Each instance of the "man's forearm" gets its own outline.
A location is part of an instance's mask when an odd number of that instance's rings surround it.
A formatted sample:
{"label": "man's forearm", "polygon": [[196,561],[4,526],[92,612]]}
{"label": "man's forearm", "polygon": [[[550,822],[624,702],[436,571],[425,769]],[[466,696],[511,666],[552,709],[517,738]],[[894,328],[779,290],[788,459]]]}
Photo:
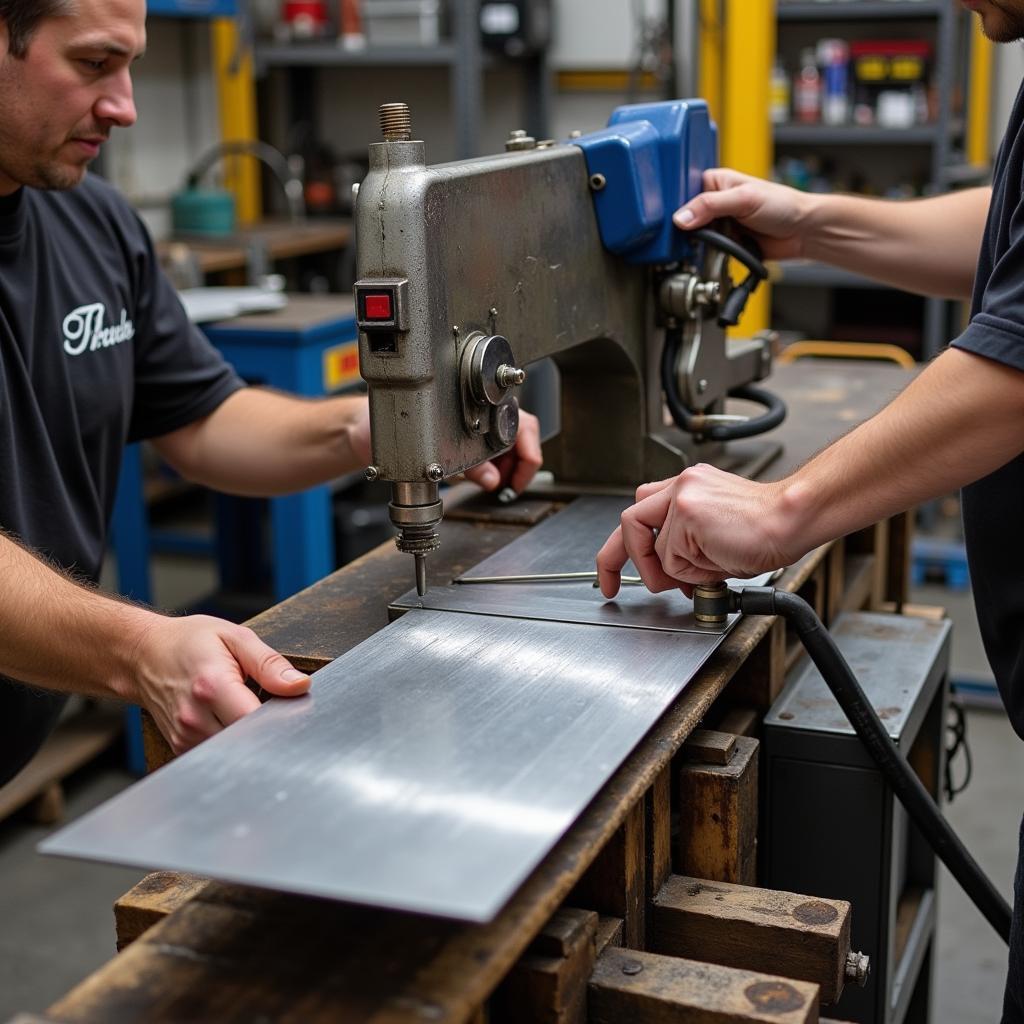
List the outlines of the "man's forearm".
{"label": "man's forearm", "polygon": [[0,535],[0,568],[4,581],[4,595],[0,602],[0,673],[21,681],[61,692],[125,699],[133,699],[133,660],[136,647],[154,613],[107,597],[60,574],[5,535]]}
{"label": "man's forearm", "polygon": [[997,362],[952,348],[939,357],[884,410],[829,447],[778,486],[783,494],[778,507],[779,529],[789,540],[798,538],[804,551],[989,475],[1024,450],[1024,373]]}
{"label": "man's forearm", "polygon": [[366,398],[358,396],[310,400],[257,388],[247,388],[233,394],[207,418],[155,441],[155,446],[166,459],[188,479],[233,494],[269,496],[294,492],[363,467],[367,458],[360,450],[360,431],[365,429]]}
{"label": "man's forearm", "polygon": [[915,293],[952,298],[970,298],[991,192],[990,188],[977,188],[921,200],[892,201],[842,195],[809,196],[802,226],[804,256],[820,260]]}

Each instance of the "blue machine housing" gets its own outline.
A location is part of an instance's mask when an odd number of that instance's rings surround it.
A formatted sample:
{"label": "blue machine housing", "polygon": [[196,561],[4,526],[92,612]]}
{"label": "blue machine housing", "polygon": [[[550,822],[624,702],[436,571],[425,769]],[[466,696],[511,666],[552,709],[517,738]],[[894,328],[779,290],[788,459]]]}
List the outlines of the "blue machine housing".
{"label": "blue machine housing", "polygon": [[602,175],[606,186],[593,194],[601,238],[606,248],[632,264],[666,264],[690,257],[693,243],[671,223],[672,212],[701,192],[703,171],[717,165],[717,131],[704,100],[692,99],[622,106],[613,111],[607,127],[572,141],[583,150],[589,175]]}

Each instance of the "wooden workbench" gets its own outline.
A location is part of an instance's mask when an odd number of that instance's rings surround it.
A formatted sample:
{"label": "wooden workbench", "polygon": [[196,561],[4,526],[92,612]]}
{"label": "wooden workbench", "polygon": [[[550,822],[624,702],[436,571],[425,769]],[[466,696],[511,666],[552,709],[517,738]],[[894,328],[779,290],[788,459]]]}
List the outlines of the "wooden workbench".
{"label": "wooden workbench", "polygon": [[[624,945],[645,949],[651,901],[672,869],[668,850],[670,770],[681,746],[698,723],[714,725],[738,705],[749,722],[771,705],[798,650],[788,641],[781,621],[745,617],[492,924],[473,926],[213,883],[201,884],[163,873],[147,881],[157,902],[164,896],[179,908],[136,939],[128,917],[120,922],[125,951],[51,1007],[44,1020],[59,1022],[302,1022],[371,1021],[380,1024],[487,1021],[486,1002],[557,909],[574,893],[573,904],[621,919]],[[387,602],[410,588],[411,560],[387,544],[255,619],[251,625],[271,644],[307,671],[332,660],[387,624]],[[887,402],[909,379],[909,373],[887,365],[802,362],[776,370],[770,385],[789,403],[789,419],[775,434],[786,451],[764,476],[779,477]],[[841,610],[901,603],[906,593],[909,516],[902,516],[811,553],[786,573],[779,585],[804,593],[828,621]],[[432,557],[431,572],[437,579],[461,572],[521,534],[526,525],[447,518],[442,527],[442,549]],[[767,1015],[757,1020],[818,1020],[813,1016]]]}

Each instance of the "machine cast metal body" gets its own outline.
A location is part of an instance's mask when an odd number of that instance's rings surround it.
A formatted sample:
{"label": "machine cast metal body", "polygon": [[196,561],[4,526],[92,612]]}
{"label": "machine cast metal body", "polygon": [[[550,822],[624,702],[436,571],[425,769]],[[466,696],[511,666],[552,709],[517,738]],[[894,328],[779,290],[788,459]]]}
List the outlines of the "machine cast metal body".
{"label": "machine cast metal body", "polygon": [[[438,546],[437,526],[443,513],[437,484],[509,449],[515,443],[519,411],[513,389],[525,378],[524,365],[551,356],[561,373],[561,431],[544,445],[545,464],[562,484],[624,488],[677,473],[698,457],[706,461],[723,456],[712,427],[738,419],[721,415],[727,393],[770,372],[771,355],[767,341],[727,342],[720,321],[731,287],[725,254],[686,236],[670,223],[673,211],[700,191],[702,172],[717,161],[716,132],[703,101],[689,100],[618,108],[606,129],[561,144],[537,143],[514,132],[505,154],[427,167],[423,142],[412,140],[408,108],[398,103],[380,108],[384,140],[369,148],[369,172],[357,195],[358,273],[356,292],[361,372],[369,387],[373,461],[367,476],[393,482],[392,519],[399,531],[398,548],[416,555],[418,591],[425,591],[425,554]],[[675,390],[688,411],[685,430],[665,426],[661,359],[666,331],[676,331]]]}

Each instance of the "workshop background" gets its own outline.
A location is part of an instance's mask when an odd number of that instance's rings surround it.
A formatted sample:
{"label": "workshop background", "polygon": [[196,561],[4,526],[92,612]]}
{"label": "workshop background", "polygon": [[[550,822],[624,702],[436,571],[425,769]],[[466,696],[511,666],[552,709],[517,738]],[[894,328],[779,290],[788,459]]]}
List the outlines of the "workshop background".
{"label": "workshop background", "polygon": [[[707,98],[720,128],[722,163],[806,189],[906,198],[984,183],[1024,69],[1022,47],[988,45],[965,10],[947,0],[533,0],[499,3],[466,0],[251,0],[240,12],[231,0],[161,0],[150,4],[148,51],[134,72],[139,121],[131,130],[115,132],[97,169],[127,195],[158,240],[162,258],[195,315],[247,378],[313,395],[359,386],[354,344],[351,188],[365,173],[367,144],[378,139],[377,105],[405,100],[431,163],[502,151],[512,129],[558,140],[603,126],[617,104],[692,94]],[[390,537],[385,494],[355,476],[297,498],[261,502],[219,499],[181,482],[144,447],[131,452],[123,480],[104,585],[168,610],[202,609],[242,621]],[[43,1009],[113,954],[112,902],[142,876],[139,872],[41,858],[33,851],[43,835],[129,784],[142,769],[137,715],[74,701],[59,731],[24,774],[0,790],[0,1016]],[[949,807],[949,817],[986,870],[1009,893],[1024,795],[1024,748],[1004,719],[977,635],[955,494],[919,510],[912,554],[915,604],[944,608],[955,622],[951,686],[966,715],[968,743],[952,760],[957,783],[970,772],[970,786]],[[819,342],[847,342],[847,353],[913,365],[937,353],[965,320],[963,304],[915,297],[818,265],[795,261],[778,267],[741,322],[740,334],[772,326],[783,352],[812,356]],[[947,876],[942,880],[931,1020],[939,1024],[979,1024],[999,1017],[1006,949]]]}

